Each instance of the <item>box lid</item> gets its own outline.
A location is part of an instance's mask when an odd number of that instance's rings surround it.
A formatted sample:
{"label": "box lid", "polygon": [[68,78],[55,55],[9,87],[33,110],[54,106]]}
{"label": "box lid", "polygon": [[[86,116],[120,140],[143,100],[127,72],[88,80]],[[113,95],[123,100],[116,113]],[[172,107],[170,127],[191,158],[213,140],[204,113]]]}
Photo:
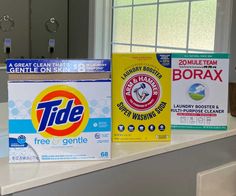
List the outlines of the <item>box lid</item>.
{"label": "box lid", "polygon": [[31,73],[85,73],[98,72],[96,73],[103,72],[110,72],[111,68],[109,59],[94,59],[96,60],[88,59],[75,60],[55,59],[11,59],[7,60],[7,73],[11,74],[12,73],[20,73],[24,74]]}

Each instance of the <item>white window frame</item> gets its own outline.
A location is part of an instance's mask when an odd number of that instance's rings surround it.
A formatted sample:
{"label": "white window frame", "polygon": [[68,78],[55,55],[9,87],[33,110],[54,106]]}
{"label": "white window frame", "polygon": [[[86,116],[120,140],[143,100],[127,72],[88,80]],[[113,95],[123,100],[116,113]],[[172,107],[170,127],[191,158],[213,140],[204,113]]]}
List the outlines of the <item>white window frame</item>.
{"label": "white window frame", "polygon": [[89,0],[89,46],[88,57],[91,58],[110,58],[111,53],[111,49],[112,21],[112,0]]}
{"label": "white window frame", "polygon": [[231,30],[232,20],[233,4],[233,0],[218,0],[217,3],[217,10],[216,23],[215,42],[215,51],[218,52],[225,52],[229,53],[230,51],[230,46]]}
{"label": "white window frame", "polygon": [[[90,0],[90,9],[89,40],[89,58],[110,58],[111,54],[112,19],[112,0]],[[216,29],[215,36],[215,49],[214,47],[215,52],[230,52],[230,42],[231,24],[232,14],[233,0],[218,0],[217,3]]]}

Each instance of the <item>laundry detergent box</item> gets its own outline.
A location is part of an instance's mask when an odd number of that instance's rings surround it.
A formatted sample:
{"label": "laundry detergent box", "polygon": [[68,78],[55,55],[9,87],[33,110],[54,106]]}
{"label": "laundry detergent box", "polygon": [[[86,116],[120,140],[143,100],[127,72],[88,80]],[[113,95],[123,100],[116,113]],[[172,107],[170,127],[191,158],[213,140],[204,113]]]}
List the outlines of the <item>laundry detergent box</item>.
{"label": "laundry detergent box", "polygon": [[229,54],[172,54],[172,69],[173,67],[172,76],[172,128],[177,129],[189,129],[212,130],[227,130],[228,90]]}
{"label": "laundry detergent box", "polygon": [[8,91],[9,125],[9,160],[11,163],[18,162],[37,162],[54,161],[77,160],[102,160],[111,158],[111,91],[110,64],[110,60],[10,60],[7,63],[7,70],[9,74]]}
{"label": "laundry detergent box", "polygon": [[163,141],[170,141],[171,137],[171,125],[170,120],[171,102],[170,104],[171,96],[171,54],[157,54],[153,53],[145,54],[117,54],[112,55],[112,125],[113,135],[112,137],[114,142]]}

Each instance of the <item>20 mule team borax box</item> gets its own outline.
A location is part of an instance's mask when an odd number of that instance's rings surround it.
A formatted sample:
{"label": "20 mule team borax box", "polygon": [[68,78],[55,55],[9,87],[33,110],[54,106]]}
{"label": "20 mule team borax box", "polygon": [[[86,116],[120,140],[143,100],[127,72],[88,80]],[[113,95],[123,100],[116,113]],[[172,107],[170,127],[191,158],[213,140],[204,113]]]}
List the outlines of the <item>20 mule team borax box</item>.
{"label": "20 mule team borax box", "polygon": [[172,124],[172,128],[177,129],[200,129],[225,130],[227,129],[228,91],[229,54],[172,54]]}
{"label": "20 mule team borax box", "polygon": [[113,141],[117,142],[138,141],[170,141],[171,137],[170,116],[171,105],[170,101],[171,97],[171,54],[154,54],[113,54],[112,59],[112,119]]}
{"label": "20 mule team borax box", "polygon": [[9,111],[9,162],[35,162],[54,161],[77,160],[92,160],[109,159],[111,151],[111,93],[110,64],[110,60],[9,60],[7,63],[7,70],[9,74],[9,80],[8,87],[9,93],[8,97]]}

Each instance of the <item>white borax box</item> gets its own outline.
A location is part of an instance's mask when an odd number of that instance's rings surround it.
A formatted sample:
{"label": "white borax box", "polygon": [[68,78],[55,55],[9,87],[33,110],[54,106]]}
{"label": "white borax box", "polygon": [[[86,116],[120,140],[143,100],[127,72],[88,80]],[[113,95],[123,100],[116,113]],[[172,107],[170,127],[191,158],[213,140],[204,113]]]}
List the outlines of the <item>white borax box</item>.
{"label": "white borax box", "polygon": [[220,53],[221,54],[172,54],[172,96],[171,123],[173,129],[188,129],[211,130],[226,130],[227,128],[228,93],[228,89],[229,55]]}
{"label": "white borax box", "polygon": [[[45,63],[35,60],[32,61],[28,60],[12,60],[8,62],[8,67],[11,73],[19,73],[10,75],[9,76],[11,80],[8,83],[9,131],[9,160],[11,163],[18,162],[35,162],[54,161],[77,160],[101,160],[110,158],[111,148],[111,81],[109,78],[99,79],[100,73],[93,74],[90,66],[89,70],[93,76],[83,73],[83,77],[87,77],[87,79],[79,80],[80,75],[75,73],[78,70],[74,69],[77,65],[81,72],[85,72],[88,65],[83,65],[81,71],[81,61],[76,61],[70,62],[64,61],[63,63],[59,60],[51,61],[45,60]],[[46,70],[62,70],[58,68],[64,68],[66,62],[67,66],[65,75],[59,75],[55,72],[47,75],[48,71],[44,74],[39,74],[42,66]],[[38,74],[34,74],[32,77],[40,76],[44,78],[47,77],[48,80],[19,80],[20,75],[24,78],[31,78],[31,72],[28,71],[33,69],[37,69]],[[94,71],[99,70],[99,72],[103,70],[100,66],[94,64],[99,62],[86,62],[94,67]],[[56,80],[60,78],[75,78],[79,79],[70,81],[66,79],[62,80]],[[70,75],[72,69],[74,74]],[[50,80],[51,76],[55,80]],[[98,79],[89,79],[92,77]]]}

